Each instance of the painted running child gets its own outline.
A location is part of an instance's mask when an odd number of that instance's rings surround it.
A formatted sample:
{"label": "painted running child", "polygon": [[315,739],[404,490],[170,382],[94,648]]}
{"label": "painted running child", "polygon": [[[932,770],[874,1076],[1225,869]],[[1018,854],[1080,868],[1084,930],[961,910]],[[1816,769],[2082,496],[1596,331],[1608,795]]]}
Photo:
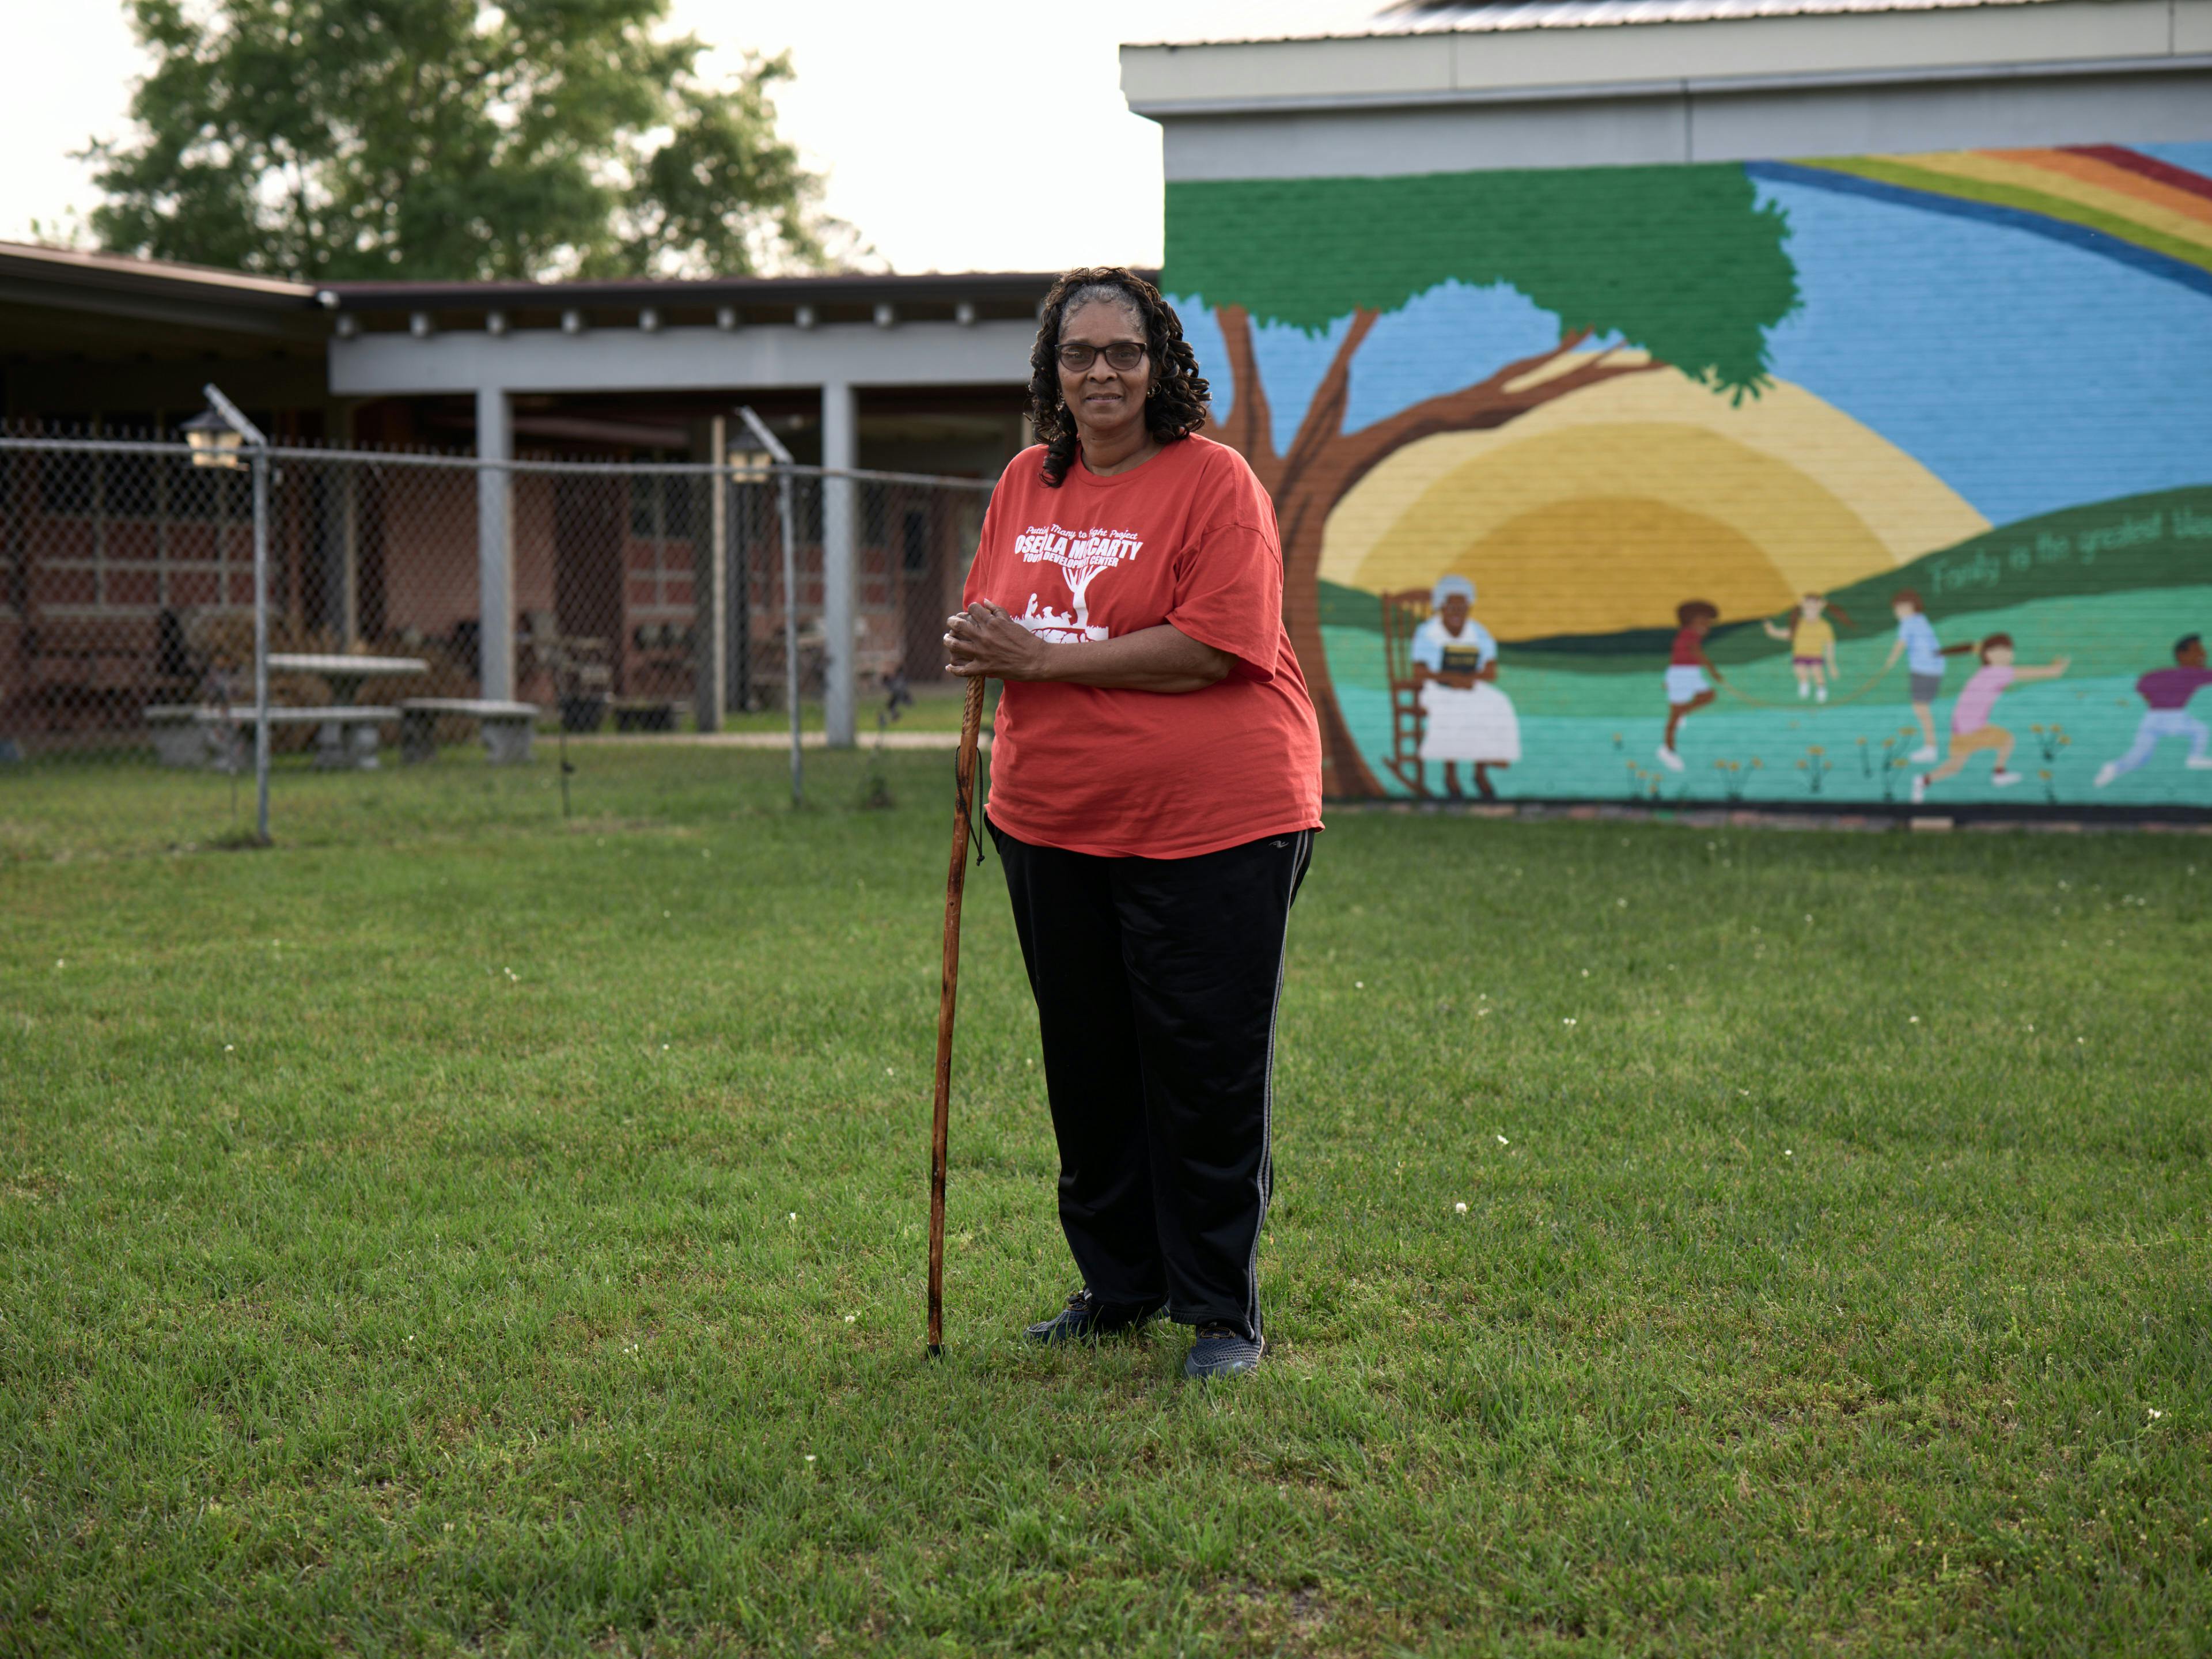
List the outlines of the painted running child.
{"label": "painted running child", "polygon": [[1973,755],[1986,750],[1995,752],[1991,784],[2002,788],[2022,782],[2025,775],[2009,769],[2008,763],[2015,741],[2012,733],[1990,720],[1998,699],[2011,685],[2057,678],[2065,672],[2070,659],[2063,657],[2040,667],[2015,667],[2014,641],[2008,635],[1998,633],[1987,637],[1979,647],[1982,666],[1968,680],[1954,705],[1948,758],[1937,769],[1913,779],[1911,795],[1913,804],[1922,803],[1929,787],[1961,771]]}
{"label": "painted running child", "polygon": [[1664,682],[1669,712],[1662,743],[1656,753],[1662,763],[1672,771],[1681,772],[1686,766],[1675,746],[1680,726],[1687,715],[1712,703],[1717,697],[1705,672],[1711,666],[1704,649],[1703,641],[1719,615],[1717,608],[1709,602],[1695,599],[1677,606],[1679,630],[1673,642]]}
{"label": "painted running child", "polygon": [[2148,763],[2162,737],[2187,738],[2191,746],[2184,765],[2191,770],[2212,770],[2212,729],[2187,713],[2187,705],[2197,690],[2212,681],[2212,668],[2207,668],[2207,652],[2202,636],[2193,633],[2180,639],[2173,648],[2174,666],[2144,674],[2136,686],[2148,707],[2129,751],[2102,767],[2094,780],[2094,787],[2102,788]]}
{"label": "painted running child", "polygon": [[1769,636],[1790,641],[1792,664],[1801,700],[1811,695],[1820,703],[1827,701],[1829,684],[1838,677],[1834,626],[1823,617],[1823,611],[1832,611],[1836,621],[1849,625],[1849,618],[1841,609],[1830,606],[1823,595],[1808,592],[1801,597],[1798,611],[1787,627],[1767,619],[1761,624]]}
{"label": "painted running child", "polygon": [[1907,757],[1911,763],[1930,763],[1938,760],[1932,704],[1941,694],[1948,655],[1972,653],[1977,648],[1972,641],[1948,646],[1940,644],[1932,624],[1923,611],[1921,595],[1909,587],[1893,596],[1892,608],[1898,623],[1898,636],[1885,663],[1884,672],[1893,666],[1901,654],[1907,656],[1911,703],[1923,735],[1923,744]]}

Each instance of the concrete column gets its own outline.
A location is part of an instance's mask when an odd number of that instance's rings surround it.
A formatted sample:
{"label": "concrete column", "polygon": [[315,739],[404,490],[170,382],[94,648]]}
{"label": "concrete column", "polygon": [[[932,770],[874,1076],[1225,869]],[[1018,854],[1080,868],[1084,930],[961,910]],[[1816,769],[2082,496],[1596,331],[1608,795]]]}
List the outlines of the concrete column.
{"label": "concrete column", "polygon": [[[825,736],[830,747],[852,747],[856,740],[855,696],[855,639],[857,612],[857,558],[856,487],[849,478],[823,479],[823,624],[825,637]],[[851,384],[831,383],[823,386],[823,465],[830,469],[852,469],[858,465],[857,398]]]}
{"label": "concrete column", "polygon": [[[512,547],[513,474],[506,465],[482,467],[477,475],[478,510],[479,622],[482,667],[480,696],[488,699],[511,700],[514,697],[514,617]],[[477,453],[481,459],[504,463],[513,459],[512,408],[504,388],[479,386],[477,391]]]}

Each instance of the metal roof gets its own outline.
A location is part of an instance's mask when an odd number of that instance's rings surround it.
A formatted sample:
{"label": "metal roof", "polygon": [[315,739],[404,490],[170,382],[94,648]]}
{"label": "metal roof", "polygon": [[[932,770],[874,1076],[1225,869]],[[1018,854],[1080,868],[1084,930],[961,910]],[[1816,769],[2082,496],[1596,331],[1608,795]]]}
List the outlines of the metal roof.
{"label": "metal roof", "polygon": [[1140,44],[1176,46],[1244,44],[1284,40],[1333,40],[1430,33],[1487,33],[1854,14],[1909,13],[2046,3],[2048,0],[1389,0],[1378,7],[1370,0],[1348,0],[1340,8],[1307,6],[1297,9],[1296,25],[1271,33],[1194,32],[1173,39]]}
{"label": "metal roof", "polygon": [[98,289],[147,291],[191,291],[204,295],[295,303],[311,299],[313,289],[306,284],[212,267],[103,252],[0,241],[0,270],[9,274],[65,281]]}
{"label": "metal roof", "polygon": [[132,350],[165,357],[216,352],[317,351],[330,325],[315,313],[312,287],[236,272],[93,252],[0,242],[0,356],[101,354],[127,338]]}
{"label": "metal roof", "polygon": [[507,308],[736,305],[913,303],[1011,301],[1034,307],[1057,278],[1058,272],[913,273],[909,274],[842,273],[768,277],[462,282],[356,281],[325,283],[314,290],[329,309],[352,313],[497,307]]}
{"label": "metal roof", "polygon": [[305,283],[179,263],[107,252],[0,242],[0,354],[14,349],[82,350],[102,343],[124,319],[163,330],[162,343],[189,354],[244,337],[318,345],[337,328],[407,325],[412,313],[508,313],[519,318],[574,309],[584,313],[652,309],[673,318],[731,307],[760,320],[808,306],[826,320],[890,305],[897,315],[921,318],[966,307],[984,317],[1030,315],[1056,279],[1057,272],[854,273],[766,277],[545,282],[360,281]]}
{"label": "metal roof", "polygon": [[1908,12],[2040,3],[2043,0],[1397,0],[1373,15],[1370,33],[1480,32],[1704,21],[1842,14]]}

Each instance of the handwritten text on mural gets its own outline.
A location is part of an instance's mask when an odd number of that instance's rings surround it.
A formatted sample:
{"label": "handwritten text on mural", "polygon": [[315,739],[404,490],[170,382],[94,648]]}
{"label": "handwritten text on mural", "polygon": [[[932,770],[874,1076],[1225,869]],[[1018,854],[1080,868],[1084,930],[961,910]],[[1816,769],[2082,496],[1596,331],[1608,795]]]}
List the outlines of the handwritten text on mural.
{"label": "handwritten text on mural", "polygon": [[2114,523],[2067,534],[2046,532],[2001,550],[1984,548],[1954,559],[1935,561],[1930,568],[1930,582],[1938,594],[1997,587],[2008,572],[2023,573],[2041,566],[2070,563],[2094,565],[2102,555],[2158,542],[2170,536],[2176,540],[2212,540],[2212,517],[2184,506],[2126,517]]}

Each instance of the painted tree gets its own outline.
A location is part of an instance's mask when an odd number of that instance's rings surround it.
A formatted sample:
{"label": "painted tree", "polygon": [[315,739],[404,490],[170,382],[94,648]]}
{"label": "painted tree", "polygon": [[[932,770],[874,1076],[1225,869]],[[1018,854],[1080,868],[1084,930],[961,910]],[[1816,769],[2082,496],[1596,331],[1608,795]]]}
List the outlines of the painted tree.
{"label": "painted tree", "polygon": [[[1063,564],[1063,571],[1072,594],[1077,627],[1087,635],[1091,633],[1087,600],[1088,588],[1098,575],[1115,567],[1121,562],[1121,548],[1117,542],[1100,537],[1078,550],[1071,550],[1070,556]],[[1104,637],[1104,630],[1099,630],[1098,637]]]}
{"label": "painted tree", "polygon": [[1060,568],[1072,595],[1073,612],[1063,615],[1047,605],[1039,611],[1036,594],[1031,594],[1029,616],[1024,619],[1054,629],[1065,629],[1089,638],[1106,639],[1107,630],[1090,625],[1087,599],[1089,587],[1099,574],[1115,568],[1122,558],[1126,544],[1115,538],[1066,536],[1055,530],[1053,533],[1055,544],[1044,553],[1030,555]]}
{"label": "painted tree", "polygon": [[[1768,378],[1767,331],[1796,307],[1797,289],[1782,210],[1758,203],[1749,178],[1735,165],[1333,179],[1175,182],[1168,190],[1166,290],[1216,311],[1234,389],[1228,416],[1209,432],[1243,452],[1274,500],[1285,543],[1285,619],[1321,713],[1331,793],[1380,793],[1334,697],[1321,629],[1320,569],[1326,518],[1340,499],[1394,451],[1437,433],[1497,428],[1540,405],[1624,375],[1674,371],[1734,398],[1757,394]],[[1356,356],[1379,318],[1449,283],[1511,289],[1559,320],[1556,343],[1512,362],[1468,362],[1467,383],[1350,431],[1346,425]],[[1284,323],[1316,334],[1345,324],[1335,353],[1289,444],[1280,447],[1255,356],[1254,327]]]}

